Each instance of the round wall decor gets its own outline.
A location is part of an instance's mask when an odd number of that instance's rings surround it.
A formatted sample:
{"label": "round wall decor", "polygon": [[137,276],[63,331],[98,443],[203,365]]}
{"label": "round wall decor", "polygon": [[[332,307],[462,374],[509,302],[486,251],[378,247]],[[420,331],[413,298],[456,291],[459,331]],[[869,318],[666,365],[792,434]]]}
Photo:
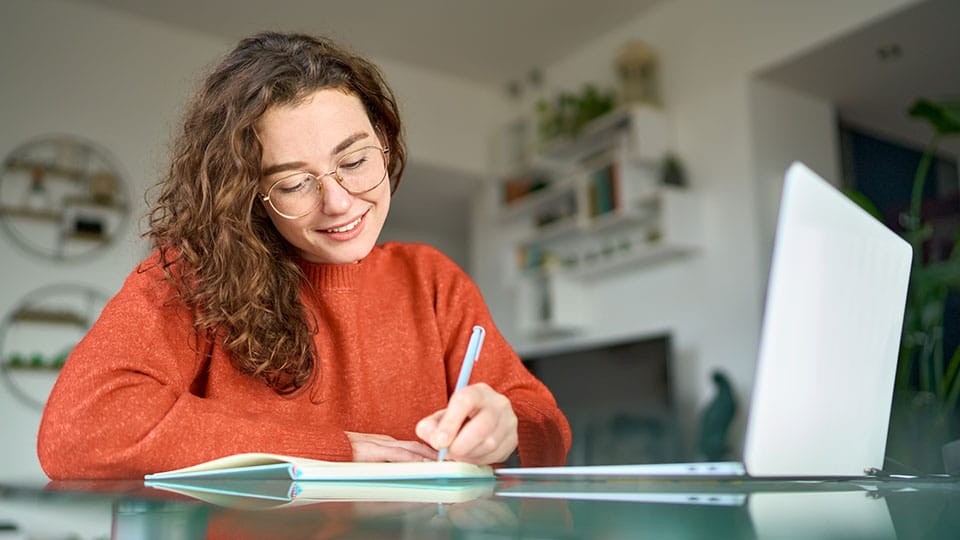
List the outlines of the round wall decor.
{"label": "round wall decor", "polygon": [[94,143],[75,136],[51,135],[29,141],[16,148],[4,159],[0,173],[0,230],[26,251],[56,260],[73,259],[91,254],[110,244],[125,224],[130,208],[129,195],[117,165],[108,152]]}
{"label": "round wall decor", "polygon": [[36,289],[24,296],[0,321],[0,379],[18,399],[29,406],[42,410],[59,370],[69,353],[83,336],[99,315],[108,298],[105,293],[85,285],[57,284]]}

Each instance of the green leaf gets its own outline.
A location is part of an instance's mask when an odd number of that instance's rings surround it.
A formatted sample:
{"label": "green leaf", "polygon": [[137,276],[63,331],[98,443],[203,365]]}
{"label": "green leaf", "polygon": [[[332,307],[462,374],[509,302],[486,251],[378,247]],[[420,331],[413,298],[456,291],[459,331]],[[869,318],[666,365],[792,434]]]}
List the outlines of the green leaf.
{"label": "green leaf", "polygon": [[850,199],[870,214],[879,221],[883,222],[883,217],[874,203],[864,194],[854,189],[843,189],[843,193]]}
{"label": "green leaf", "polygon": [[945,409],[948,413],[952,413],[955,409],[960,395],[960,346],[954,352],[948,364],[944,380],[947,398]]}
{"label": "green leaf", "polygon": [[921,274],[925,283],[932,287],[941,287],[949,289],[960,289],[960,261],[952,258],[947,260],[930,263],[921,269],[915,268],[913,271]]}
{"label": "green leaf", "polygon": [[960,134],[960,102],[935,101],[926,99],[918,99],[909,110],[909,115],[913,117],[927,120],[934,128],[939,135],[951,135]]}
{"label": "green leaf", "polygon": [[909,229],[903,234],[904,238],[914,246],[918,246],[933,236],[933,227],[929,224],[923,224],[913,230]]}

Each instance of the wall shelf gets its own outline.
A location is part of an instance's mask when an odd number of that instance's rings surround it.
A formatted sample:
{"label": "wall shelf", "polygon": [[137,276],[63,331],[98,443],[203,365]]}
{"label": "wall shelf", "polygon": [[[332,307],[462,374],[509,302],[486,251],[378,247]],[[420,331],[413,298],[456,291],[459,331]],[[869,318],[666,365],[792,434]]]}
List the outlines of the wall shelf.
{"label": "wall shelf", "polygon": [[89,324],[87,317],[71,311],[47,309],[27,307],[22,307],[12,314],[12,321],[18,323],[36,323],[59,324],[76,325],[86,329]]}
{"label": "wall shelf", "polygon": [[657,242],[627,250],[618,251],[607,255],[602,255],[585,266],[559,270],[579,279],[590,279],[626,268],[635,270],[681,259],[696,253],[697,247],[672,244],[666,244]]}
{"label": "wall shelf", "polygon": [[22,206],[3,205],[0,209],[0,215],[6,215],[11,217],[52,222],[60,222],[63,217],[62,212],[45,209],[38,209]]}
{"label": "wall shelf", "polygon": [[32,362],[23,363],[11,359],[5,361],[3,369],[20,373],[43,373],[45,372],[57,374],[62,367],[62,362],[44,362],[39,364]]}
{"label": "wall shelf", "polygon": [[[509,203],[504,197],[498,209],[504,249],[516,253],[512,279],[516,282],[517,320],[522,332],[534,341],[559,339],[576,334],[591,323],[589,294],[585,291],[591,283],[616,272],[635,270],[679,260],[696,252],[699,241],[699,198],[687,187],[665,185],[661,179],[661,163],[667,153],[669,136],[663,112],[649,108],[625,108],[613,112],[588,124],[579,136],[541,146],[539,154],[531,159],[535,173],[528,175],[540,188],[518,197],[513,189]],[[508,181],[517,182],[525,176],[515,171]]]}
{"label": "wall shelf", "polygon": [[65,239],[73,241],[94,243],[103,244],[108,244],[112,241],[110,237],[101,233],[77,231],[71,231],[63,235]]}
{"label": "wall shelf", "polygon": [[98,316],[108,298],[103,292],[83,285],[71,284],[54,284],[29,292],[0,320],[0,385],[4,385],[20,401],[30,407],[42,410],[53,379],[66,360],[69,353],[86,332],[91,324]]}
{"label": "wall shelf", "polygon": [[91,255],[111,244],[126,223],[130,210],[127,191],[118,168],[107,151],[90,141],[66,135],[52,135],[28,141],[16,148],[3,159],[0,175],[0,230],[25,251],[55,260],[73,259]]}
{"label": "wall shelf", "polygon": [[630,106],[618,108],[586,124],[577,136],[549,142],[541,145],[533,163],[546,163],[555,166],[555,162],[582,160],[592,154],[607,149],[625,135],[631,147],[633,159],[644,161],[657,161],[665,155],[669,146],[668,127],[666,119],[662,111],[646,106]]}
{"label": "wall shelf", "polygon": [[108,209],[123,212],[127,212],[127,206],[120,202],[110,199],[103,199],[95,197],[83,195],[84,196],[67,196],[62,199],[64,207],[87,207]]}
{"label": "wall shelf", "polygon": [[551,181],[545,187],[532,191],[523,196],[503,204],[500,208],[500,216],[505,220],[521,219],[553,205],[559,204],[564,198],[569,196],[575,192],[575,178],[569,177],[563,179]]}
{"label": "wall shelf", "polygon": [[615,259],[646,265],[651,260],[657,262],[672,259],[662,255],[668,253],[680,256],[694,251],[699,239],[699,199],[688,190],[664,187],[646,195],[636,205],[615,209],[593,217],[571,216],[560,222],[541,227],[533,227],[517,244],[518,268],[523,272],[545,268],[565,270],[576,268],[579,274],[590,275],[589,267],[597,264],[607,268],[612,267],[604,260]]}
{"label": "wall shelf", "polygon": [[29,172],[40,171],[45,175],[64,179],[75,182],[85,181],[88,175],[86,171],[77,168],[65,167],[51,161],[43,161],[39,160],[11,158],[5,162],[5,166],[8,170]]}

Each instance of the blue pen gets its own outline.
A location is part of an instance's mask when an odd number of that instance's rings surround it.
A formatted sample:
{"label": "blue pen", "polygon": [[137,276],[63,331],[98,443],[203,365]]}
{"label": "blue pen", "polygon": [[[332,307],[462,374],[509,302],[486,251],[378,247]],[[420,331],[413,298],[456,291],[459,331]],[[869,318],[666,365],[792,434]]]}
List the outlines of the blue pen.
{"label": "blue pen", "polygon": [[[456,385],[454,390],[454,394],[466,386],[469,380],[473,366],[479,355],[485,335],[485,331],[483,327],[479,326],[474,326],[467,350],[465,354]],[[439,450],[438,459],[438,463],[445,460],[448,448],[444,447]]]}

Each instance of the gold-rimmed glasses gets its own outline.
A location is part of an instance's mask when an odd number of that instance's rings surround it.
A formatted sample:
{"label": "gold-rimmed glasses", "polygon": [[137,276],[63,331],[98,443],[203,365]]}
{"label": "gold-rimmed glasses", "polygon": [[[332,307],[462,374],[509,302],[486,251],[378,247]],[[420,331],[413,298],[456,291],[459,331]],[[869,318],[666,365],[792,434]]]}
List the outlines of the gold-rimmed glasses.
{"label": "gold-rimmed glasses", "polygon": [[331,176],[351,195],[360,195],[378,187],[387,178],[387,154],[390,149],[368,146],[350,152],[340,157],[333,171],[318,175],[303,171],[290,172],[272,184],[265,194],[260,194],[261,200],[269,204],[279,216],[289,219],[295,219],[307,215],[320,205],[322,198],[322,178]]}

